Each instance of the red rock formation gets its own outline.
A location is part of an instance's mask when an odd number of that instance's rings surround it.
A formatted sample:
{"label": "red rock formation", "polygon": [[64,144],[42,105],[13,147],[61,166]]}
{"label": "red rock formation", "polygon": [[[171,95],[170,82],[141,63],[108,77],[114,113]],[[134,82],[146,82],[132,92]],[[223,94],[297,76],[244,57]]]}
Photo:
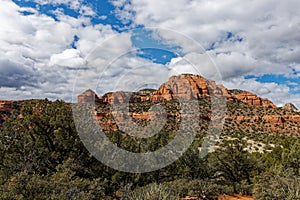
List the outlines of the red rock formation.
{"label": "red rock formation", "polygon": [[[99,102],[111,104],[128,102],[130,97],[130,102],[136,102],[151,101],[155,102],[163,100],[167,100],[168,101],[179,97],[187,100],[196,99],[200,99],[203,97],[213,94],[216,96],[226,96],[228,101],[240,101],[255,107],[264,107],[272,109],[277,108],[272,102],[267,99],[264,99],[252,93],[248,92],[232,93],[222,85],[217,85],[214,81],[209,81],[200,76],[190,75],[185,74],[183,75],[171,77],[168,82],[164,83],[156,90],[146,90],[133,93],[125,92],[120,92],[108,93],[99,98],[97,96],[93,91],[89,90],[78,96],[78,102],[80,103],[89,102],[94,99]],[[242,115],[230,116],[226,116],[227,119],[240,122],[268,122],[265,124],[271,124],[265,129],[272,129],[273,132],[284,132],[285,125],[291,123],[295,123],[300,125],[300,114],[289,114],[281,115],[277,114],[267,115],[262,114],[257,116],[253,115],[249,115],[249,116],[241,114]],[[118,126],[114,120],[112,113],[106,113],[96,112],[95,117],[99,122],[100,125],[106,130],[117,130]],[[130,117],[133,119],[150,121],[150,112],[131,113],[129,115],[123,116],[119,116],[125,123],[126,118]],[[201,118],[209,121],[211,116],[201,116]]]}
{"label": "red rock formation", "polygon": [[111,104],[118,103],[123,103],[128,102],[130,97],[131,97],[131,94],[130,93],[121,91],[119,91],[112,93],[108,93],[102,96],[104,97],[101,98],[102,102],[103,102]]}
{"label": "red rock formation", "polygon": [[16,105],[14,104],[18,104],[14,101],[2,100],[0,100],[0,129],[3,125],[2,123],[6,120],[7,120],[9,116],[12,111],[12,110],[16,108]]}
{"label": "red rock formation", "polygon": [[207,80],[200,76],[193,75],[187,74],[177,76],[173,76],[156,91],[152,93],[151,97],[151,101],[170,100],[174,98],[179,97],[183,98],[187,100],[194,99],[200,99],[200,97],[214,95],[218,97],[225,96],[229,100],[236,100],[241,101],[249,105],[257,107],[261,107],[276,108],[276,107],[270,100],[262,98],[252,93],[248,92],[243,92],[236,95],[230,93],[227,88],[222,85],[218,85],[213,81]]}
{"label": "red rock formation", "polygon": [[129,92],[118,91],[113,93],[112,92],[104,94],[100,100],[101,102],[110,104],[121,103],[129,102],[134,102],[149,101],[150,99],[150,94],[146,95],[142,94],[136,94]]}
{"label": "red rock formation", "polygon": [[230,96],[227,89],[223,86],[218,86],[214,81],[210,81],[200,76],[193,75],[187,74],[183,74],[178,76],[173,76],[156,91],[152,93],[151,97],[151,101],[170,100],[178,97],[186,100],[197,99],[203,96],[208,96],[212,94],[217,95],[215,96],[219,96],[223,95]]}
{"label": "red rock formation", "polygon": [[97,96],[95,92],[90,89],[87,90],[83,93],[78,96],[78,103],[93,103],[99,101],[100,101],[99,97]]}
{"label": "red rock formation", "polygon": [[89,102],[93,100],[107,103],[111,104],[116,103],[121,103],[128,102],[130,97],[133,102],[150,101],[148,100],[155,102],[164,100],[168,101],[177,98],[182,98],[186,100],[199,99],[204,96],[209,96],[213,94],[218,97],[225,96],[228,100],[232,100],[241,101],[249,105],[257,107],[261,107],[276,108],[276,107],[270,100],[262,98],[252,93],[248,92],[243,92],[235,95],[230,93],[227,88],[222,85],[217,85],[214,81],[208,80],[200,76],[188,74],[183,74],[178,76],[173,76],[165,83],[160,86],[156,91],[144,90],[139,93],[135,94],[121,91],[112,93],[106,93],[100,100],[97,96],[93,91],[89,90],[78,96],[78,102],[81,103]]}
{"label": "red rock formation", "polygon": [[288,104],[284,104],[286,105],[282,107],[284,110],[297,112],[298,110],[296,107],[296,106],[291,103],[286,103]]}
{"label": "red rock formation", "polygon": [[229,119],[241,122],[242,121],[256,121],[260,119],[259,116],[248,116],[241,115],[237,116],[226,116],[226,119]]}
{"label": "red rock formation", "polygon": [[249,92],[243,92],[236,95],[234,95],[234,98],[247,104],[250,105],[257,107],[263,107],[272,108],[276,108],[276,107],[270,100],[261,98],[254,94]]}
{"label": "red rock formation", "polygon": [[277,124],[282,125],[285,121],[283,117],[278,115],[266,115],[262,117],[262,120],[269,122],[272,124]]}
{"label": "red rock formation", "polygon": [[14,107],[14,102],[12,101],[0,100],[0,112],[7,112],[7,113],[11,112]]}
{"label": "red rock formation", "polygon": [[169,89],[168,90],[168,86],[165,84],[163,84],[159,89],[152,93],[151,98],[150,96],[150,100],[156,102],[154,101],[158,101],[167,100],[168,101],[174,98],[173,96],[173,92]]}
{"label": "red rock formation", "polygon": [[292,122],[299,123],[300,125],[300,114],[298,115],[285,115],[281,117],[286,121],[290,121]]}

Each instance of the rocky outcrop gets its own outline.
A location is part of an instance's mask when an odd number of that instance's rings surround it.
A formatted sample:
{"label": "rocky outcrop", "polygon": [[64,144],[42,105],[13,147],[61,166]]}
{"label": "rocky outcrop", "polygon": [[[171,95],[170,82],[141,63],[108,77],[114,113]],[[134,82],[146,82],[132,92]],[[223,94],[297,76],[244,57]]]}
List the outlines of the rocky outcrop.
{"label": "rocky outcrop", "polygon": [[207,80],[200,76],[187,74],[183,74],[178,76],[173,76],[156,91],[151,94],[150,100],[152,101],[169,100],[177,98],[181,98],[187,100],[195,99],[199,99],[204,96],[208,96],[212,95],[219,96],[219,97],[223,95],[230,97],[227,89],[223,86],[219,86],[213,81]]}
{"label": "rocky outcrop", "polygon": [[107,103],[111,104],[118,103],[122,103],[130,101],[133,102],[150,101],[155,102],[164,100],[169,101],[173,99],[180,98],[187,100],[196,99],[201,99],[202,97],[209,96],[213,95],[217,97],[226,97],[230,101],[241,101],[247,104],[253,106],[258,107],[277,108],[270,100],[262,98],[252,93],[248,92],[241,92],[237,94],[232,93],[226,88],[222,85],[217,85],[214,81],[208,80],[201,76],[188,74],[183,74],[176,76],[172,76],[167,82],[162,84],[157,90],[150,90],[148,89],[142,90],[136,93],[124,92],[120,91],[112,93],[108,93],[99,98],[92,90],[88,90],[82,94],[78,96],[78,103],[84,103],[93,101]]}
{"label": "rocky outcrop", "polygon": [[102,97],[99,101],[103,103],[113,104],[129,102],[136,102],[149,101],[150,99],[150,94],[146,93],[134,93],[130,92],[116,91],[118,92],[111,93],[107,93],[104,95]]}
{"label": "rocky outcrop", "polygon": [[122,103],[128,102],[131,97],[131,93],[120,91],[119,91],[112,93],[108,93],[104,95],[101,99],[102,102],[111,104]]}
{"label": "rocky outcrop", "polygon": [[227,114],[226,119],[229,119],[240,122],[245,121],[252,121],[254,122],[260,120],[260,117],[258,116],[246,116],[242,115],[236,116],[228,116]]}
{"label": "rocky outcrop", "polygon": [[177,76],[173,76],[156,91],[152,93],[151,98],[150,96],[151,101],[170,100],[179,97],[187,100],[194,99],[199,99],[204,96],[208,96],[213,95],[217,97],[225,96],[230,102],[231,100],[240,101],[252,106],[258,107],[277,108],[270,100],[262,98],[252,93],[248,92],[243,92],[236,94],[231,94],[228,89],[221,85],[217,85],[214,81],[208,80],[200,76],[187,74]]}
{"label": "rocky outcrop", "polygon": [[172,90],[168,88],[169,87],[165,84],[163,84],[157,91],[153,92],[150,98],[151,101],[159,101],[166,100],[168,101],[173,99],[174,97]]}
{"label": "rocky outcrop", "polygon": [[288,111],[292,111],[297,112],[298,110],[295,105],[294,105],[291,103],[286,103],[288,104],[284,104],[286,105],[281,108]]}
{"label": "rocky outcrop", "polygon": [[12,101],[0,100],[0,112],[5,112],[7,113],[11,112],[14,107],[14,102]]}
{"label": "rocky outcrop", "polygon": [[270,100],[266,99],[264,99],[252,93],[248,92],[243,92],[235,95],[233,95],[233,98],[243,102],[249,105],[257,107],[263,107],[272,108],[276,108],[276,107]]}
{"label": "rocky outcrop", "polygon": [[[146,89],[136,92],[120,92],[108,93],[99,98],[93,91],[89,90],[78,96],[78,103],[84,103],[93,101],[105,104],[106,109],[102,110],[99,108],[95,113],[95,117],[101,127],[106,131],[113,131],[118,129],[117,121],[114,118],[115,114],[118,114],[118,123],[126,123],[129,118],[130,118],[134,121],[146,124],[151,121],[151,113],[142,109],[138,109],[135,111],[131,111],[127,114],[121,113],[115,113],[110,108],[110,104],[122,104],[128,102],[140,102],[146,104],[135,104],[135,106],[142,105],[150,105],[155,104],[159,101],[169,101],[177,98],[181,98],[187,100],[198,99],[199,101],[203,100],[205,102],[209,100],[203,97],[209,97],[213,95],[217,97],[226,97],[231,103],[242,102],[251,106],[256,107],[252,110],[247,106],[243,106],[240,108],[241,112],[235,111],[225,117],[230,125],[234,124],[240,127],[242,130],[245,129],[249,130],[253,128],[271,133],[279,133],[296,134],[299,132],[300,122],[300,114],[293,112],[294,108],[295,109],[293,105],[287,105],[282,109],[277,109],[276,107],[270,100],[262,98],[252,93],[239,90],[229,90],[222,85],[217,85],[214,81],[210,81],[200,76],[185,74],[171,77],[167,82],[163,84],[156,90]],[[200,119],[205,123],[211,121],[210,111],[208,110],[204,113],[200,113]],[[183,117],[177,110],[175,113],[167,113],[168,117],[173,119]],[[263,107],[266,109],[255,109],[255,108]]]}
{"label": "rocky outcrop", "polygon": [[285,115],[281,117],[286,121],[295,122],[293,123],[298,123],[300,126],[300,115]]}
{"label": "rocky outcrop", "polygon": [[300,115],[268,115],[256,116],[258,115],[248,116],[243,115],[233,116],[228,115],[227,114],[226,119],[228,119],[240,122],[247,121],[255,122],[262,121],[268,122],[268,123],[281,125],[285,123],[286,122],[291,122],[298,123],[300,126]]}
{"label": "rocky outcrop", "polygon": [[78,96],[78,103],[82,104],[83,103],[92,103],[101,101],[101,100],[97,95],[95,92],[90,89],[87,90],[83,93]]}
{"label": "rocky outcrop", "polygon": [[262,120],[268,122],[272,124],[276,124],[281,125],[285,122],[285,120],[282,116],[278,115],[266,115],[262,117]]}

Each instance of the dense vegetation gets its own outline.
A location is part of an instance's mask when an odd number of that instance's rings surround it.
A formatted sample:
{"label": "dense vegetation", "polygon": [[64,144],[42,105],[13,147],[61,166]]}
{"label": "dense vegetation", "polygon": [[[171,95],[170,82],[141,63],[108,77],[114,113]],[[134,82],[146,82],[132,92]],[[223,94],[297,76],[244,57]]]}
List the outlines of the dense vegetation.
{"label": "dense vegetation", "polygon": [[[155,172],[140,174],[133,174],[116,171],[104,165],[98,161],[86,150],[77,134],[73,120],[71,105],[61,101],[50,102],[46,99],[28,101],[23,104],[22,108],[13,111],[0,130],[0,199],[130,199],[134,200],[151,199],[174,199],[187,196],[197,196],[203,199],[217,199],[219,194],[230,194],[237,193],[253,195],[255,199],[262,200],[284,199],[291,200],[300,199],[300,142],[298,137],[273,135],[251,134],[251,139],[262,141],[266,144],[271,143],[276,145],[270,150],[263,153],[247,151],[248,142],[243,139],[248,133],[229,125],[225,125],[224,137],[230,135],[232,138],[219,143],[219,147],[213,152],[204,158],[200,158],[198,148],[203,141],[207,123],[204,124],[191,147],[179,160],[169,166]],[[166,126],[159,134],[143,142],[142,149],[139,141],[119,131],[107,133],[111,140],[121,147],[134,152],[142,152],[148,149],[153,151],[163,145],[177,133],[171,131],[174,126]],[[175,123],[176,119],[169,119],[170,123]],[[229,108],[229,113],[235,110]]]}

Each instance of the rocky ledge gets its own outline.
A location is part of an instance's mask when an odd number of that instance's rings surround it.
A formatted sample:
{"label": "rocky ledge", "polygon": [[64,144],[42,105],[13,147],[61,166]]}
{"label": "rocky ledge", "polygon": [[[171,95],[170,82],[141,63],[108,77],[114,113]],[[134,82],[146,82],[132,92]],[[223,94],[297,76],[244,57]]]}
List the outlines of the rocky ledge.
{"label": "rocky ledge", "polygon": [[103,103],[108,103],[110,104],[126,102],[129,97],[132,102],[150,101],[155,102],[164,100],[168,101],[179,97],[187,100],[194,99],[200,99],[205,96],[213,95],[219,97],[224,96],[230,101],[240,101],[252,106],[258,107],[277,108],[270,100],[262,98],[252,93],[248,92],[243,92],[236,94],[232,93],[226,88],[222,85],[217,85],[214,81],[208,80],[201,76],[188,74],[184,74],[177,76],[172,76],[167,82],[162,84],[157,90],[143,90],[133,94],[132,93],[120,91],[112,93],[108,93],[99,98],[96,93],[89,89],[83,93],[78,96],[78,103],[85,103],[93,101]]}

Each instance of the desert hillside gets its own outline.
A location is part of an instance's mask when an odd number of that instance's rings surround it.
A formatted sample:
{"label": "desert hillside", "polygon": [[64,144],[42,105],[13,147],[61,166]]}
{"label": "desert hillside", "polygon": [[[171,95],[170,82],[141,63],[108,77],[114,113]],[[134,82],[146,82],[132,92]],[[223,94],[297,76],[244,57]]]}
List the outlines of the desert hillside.
{"label": "desert hillside", "polygon": [[[50,101],[48,99],[19,101],[0,101],[0,199],[109,199],[113,200],[192,199],[204,200],[217,199],[285,199],[290,200],[299,199],[300,169],[300,144],[299,140],[300,114],[293,104],[288,104],[281,108],[275,106],[270,100],[262,98],[250,92],[238,90],[230,90],[200,76],[186,74],[172,77],[156,90],[146,89],[134,92],[120,92],[108,93],[100,97],[92,90],[88,90],[78,96],[78,104],[71,104],[60,100]],[[186,134],[194,131],[195,137],[188,149],[184,152],[180,152],[180,157],[170,164],[157,170],[144,173],[129,173],[112,168],[97,160],[93,151],[88,151],[82,139],[94,131],[87,127],[80,128],[85,122],[85,118],[75,124],[74,108],[84,111],[87,107],[91,108],[91,119],[98,124],[112,143],[119,148],[138,154],[148,154],[159,150],[172,142],[181,129]],[[91,138],[87,138],[96,151],[105,152],[112,161],[118,152],[109,153],[111,149],[105,149],[105,144]],[[132,129],[128,124],[136,124],[143,135],[151,133],[149,137],[139,137],[128,134]],[[204,157],[199,156],[204,150],[208,150]],[[208,149],[203,147],[208,137]],[[154,110],[158,104],[162,109]],[[216,137],[213,133],[220,133],[220,137]],[[146,161],[144,166],[152,166]],[[78,129],[83,131],[79,137]],[[130,161],[129,156],[125,160]]]}
{"label": "desert hillside", "polygon": [[[111,130],[116,131],[118,127],[111,114],[112,110],[110,105],[115,104],[130,103],[130,117],[138,121],[146,123],[150,121],[148,110],[152,105],[160,102],[164,103],[166,107],[170,107],[168,114],[171,116],[180,116],[179,112],[174,112],[180,110],[175,98],[182,98],[186,100],[195,100],[199,101],[200,110],[199,117],[207,123],[210,121],[211,117],[211,94],[217,99],[225,98],[227,106],[224,127],[224,133],[234,132],[237,130],[241,130],[249,135],[254,134],[273,134],[296,135],[300,135],[300,114],[294,105],[290,103],[281,108],[276,107],[270,100],[261,98],[255,94],[246,91],[236,90],[229,90],[221,85],[217,85],[214,81],[208,80],[200,76],[187,74],[171,77],[167,82],[163,84],[156,90],[146,89],[136,92],[125,92],[121,91],[113,93],[108,93],[99,98],[93,90],[88,90],[78,96],[78,103],[87,103],[95,100],[96,104],[96,110],[95,115],[102,128],[107,131]],[[124,115],[123,123],[126,121],[126,116]]]}

